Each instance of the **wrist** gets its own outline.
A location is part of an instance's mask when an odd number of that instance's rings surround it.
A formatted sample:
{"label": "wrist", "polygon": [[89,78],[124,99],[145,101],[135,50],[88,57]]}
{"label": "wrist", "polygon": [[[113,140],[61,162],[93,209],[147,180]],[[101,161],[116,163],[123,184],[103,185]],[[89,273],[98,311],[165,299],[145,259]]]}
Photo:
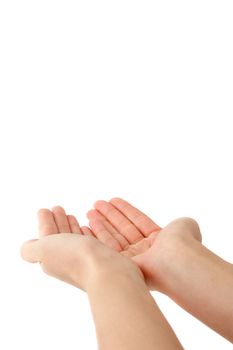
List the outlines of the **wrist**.
{"label": "wrist", "polygon": [[140,289],[149,291],[145,283],[143,275],[140,269],[131,260],[120,255],[119,259],[108,261],[97,261],[91,270],[92,272],[89,279],[86,289],[87,293],[90,294],[99,290],[105,289],[112,286],[117,286],[118,289],[120,285],[133,285]]}
{"label": "wrist", "polygon": [[155,289],[167,295],[170,289],[175,281],[177,275],[181,275],[184,268],[191,263],[190,251],[194,253],[195,247],[202,245],[191,235],[174,235],[176,234],[167,236],[165,234],[160,240],[157,245],[156,255],[151,260],[153,259],[153,269],[152,276],[156,276],[153,282]]}
{"label": "wrist", "polygon": [[202,244],[191,235],[185,235],[175,236],[175,235],[169,237],[166,241],[166,243],[164,238],[164,245],[158,246],[158,253],[156,259],[157,275],[156,277],[157,289],[161,292],[169,296],[176,288],[181,280],[191,278],[190,270],[194,262],[199,259],[199,255],[201,250]]}
{"label": "wrist", "polygon": [[82,257],[80,262],[80,255],[75,262],[74,260],[72,272],[72,281],[75,286],[88,292],[90,289],[95,288],[108,281],[112,281],[117,278],[121,277],[135,283],[140,283],[146,287],[143,274],[136,264],[128,258],[123,256],[117,252],[105,246],[94,239],[89,239],[89,237],[83,237],[87,239],[82,241],[83,245],[80,249],[82,252]]}

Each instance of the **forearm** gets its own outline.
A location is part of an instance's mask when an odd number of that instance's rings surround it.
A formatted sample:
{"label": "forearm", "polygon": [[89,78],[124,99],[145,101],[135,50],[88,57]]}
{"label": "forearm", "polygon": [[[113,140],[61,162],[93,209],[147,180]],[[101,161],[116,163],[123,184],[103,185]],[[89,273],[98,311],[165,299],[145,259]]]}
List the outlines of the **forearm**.
{"label": "forearm", "polygon": [[87,291],[92,311],[100,350],[142,350],[154,350],[158,349],[169,350],[183,349],[182,348],[174,333],[155,303],[143,281],[135,281],[125,274],[115,275],[111,273],[105,273],[97,279],[90,289]]}
{"label": "forearm", "polygon": [[162,291],[174,300],[185,309],[224,337],[233,342],[233,266],[220,258],[214,254],[196,240],[191,239],[176,241],[174,245],[170,244],[167,248],[166,255],[161,263],[162,263],[161,273],[159,277]]}

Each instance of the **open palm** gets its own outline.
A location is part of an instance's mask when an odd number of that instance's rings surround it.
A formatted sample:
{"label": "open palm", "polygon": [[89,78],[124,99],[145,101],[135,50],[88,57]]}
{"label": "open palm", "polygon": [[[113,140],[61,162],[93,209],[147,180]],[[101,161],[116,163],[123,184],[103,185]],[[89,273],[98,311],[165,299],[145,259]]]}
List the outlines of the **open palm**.
{"label": "open palm", "polygon": [[129,257],[134,257],[146,252],[153,244],[157,235],[161,228],[147,216],[127,202],[119,198],[115,198],[109,201],[111,202],[101,201],[97,201],[95,204],[95,209],[88,212],[87,216],[89,220],[89,224],[93,233],[101,242],[118,251],[122,254]]}
{"label": "open palm", "polygon": [[51,211],[47,209],[42,209],[38,212],[39,226],[39,232],[40,236],[45,236],[50,234],[63,233],[77,233],[87,235],[91,235],[95,237],[104,244],[126,256],[131,257],[144,253],[151,247],[157,234],[162,229],[144,214],[122,199],[113,199],[109,202],[99,201],[95,203],[95,209],[88,212],[89,223],[90,227],[84,226],[80,226],[76,218],[72,215],[66,215],[65,210],[61,207],[54,207]]}
{"label": "open palm", "polygon": [[147,283],[150,289],[158,289],[158,277],[161,263],[166,257],[169,247],[174,246],[174,243],[182,237],[187,237],[201,241],[201,235],[198,224],[193,219],[185,217],[177,219],[168,224],[164,229],[159,226],[146,215],[121,198],[112,198],[109,202],[103,201],[97,201],[95,204],[95,209],[88,212],[87,215],[92,232],[101,242],[118,251],[122,254],[131,258],[139,267],[143,273]]}
{"label": "open palm", "polygon": [[95,204],[95,209],[91,210],[87,213],[90,227],[84,226],[80,227],[76,218],[71,215],[66,215],[65,210],[60,207],[56,207],[51,210],[45,209],[39,210],[39,230],[40,236],[44,236],[56,233],[75,233],[87,235],[91,235],[107,246],[132,259],[136,263],[143,273],[149,287],[152,289],[157,289],[157,279],[158,271],[157,264],[166,251],[171,237],[178,237],[184,235],[189,235],[201,242],[201,236],[199,228],[197,224],[193,219],[187,218],[181,218],[173,221],[163,229],[159,226],[146,215],[121,198],[112,198],[109,202],[103,201],[97,201]]}
{"label": "open palm", "polygon": [[126,201],[119,198],[114,198],[107,202],[102,200],[95,203],[95,209],[89,211],[87,215],[92,232],[103,243],[125,255],[132,257],[144,253],[154,246],[154,243],[162,236],[189,235],[201,242],[201,234],[197,222],[191,218],[184,217],[174,220],[164,228],[162,228],[146,215]]}

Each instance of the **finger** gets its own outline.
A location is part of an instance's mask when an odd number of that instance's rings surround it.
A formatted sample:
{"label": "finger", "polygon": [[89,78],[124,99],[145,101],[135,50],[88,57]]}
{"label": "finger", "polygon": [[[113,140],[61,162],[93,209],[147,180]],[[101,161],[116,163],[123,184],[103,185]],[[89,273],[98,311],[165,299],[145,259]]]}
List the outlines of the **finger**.
{"label": "finger", "polygon": [[25,260],[32,263],[40,262],[41,259],[40,254],[39,243],[38,245],[39,240],[37,239],[33,239],[35,240],[30,240],[25,242],[21,247],[20,254],[21,252],[21,257]]}
{"label": "finger", "polygon": [[84,235],[96,237],[95,235],[90,228],[86,226],[82,226],[81,229],[81,231],[83,234]]}
{"label": "finger", "polygon": [[149,217],[126,201],[119,198],[114,198],[110,200],[110,203],[124,215],[142,232],[144,236],[149,236],[152,232],[161,230],[161,227],[159,226],[149,218]]}
{"label": "finger", "polygon": [[71,231],[67,217],[65,211],[62,207],[58,206],[54,207],[53,206],[52,210],[55,222],[56,222],[58,228],[58,232],[61,233],[71,233]]}
{"label": "finger", "polygon": [[117,230],[120,233],[131,243],[134,243],[140,240],[144,237],[137,227],[116,208],[110,203],[109,203],[105,201],[97,201],[94,206],[101,213],[105,216],[108,220]]}
{"label": "finger", "polygon": [[101,213],[94,209],[95,210],[90,210],[87,214],[88,219],[91,220],[99,220],[103,222],[106,228],[119,243],[120,244],[122,249],[125,250],[129,245],[129,243],[127,239],[115,229],[115,228]]}
{"label": "finger", "polygon": [[103,243],[109,247],[112,248],[117,251],[120,252],[122,249],[119,243],[109,232],[106,228],[102,220],[91,220],[90,223],[89,222],[91,228],[98,239]]}
{"label": "finger", "polygon": [[57,234],[58,232],[58,228],[55,222],[53,214],[49,209],[40,209],[38,212],[39,230],[39,236],[41,237],[52,234]]}
{"label": "finger", "polygon": [[71,215],[67,215],[67,219],[72,233],[81,234],[82,234],[79,223],[78,222],[75,216]]}

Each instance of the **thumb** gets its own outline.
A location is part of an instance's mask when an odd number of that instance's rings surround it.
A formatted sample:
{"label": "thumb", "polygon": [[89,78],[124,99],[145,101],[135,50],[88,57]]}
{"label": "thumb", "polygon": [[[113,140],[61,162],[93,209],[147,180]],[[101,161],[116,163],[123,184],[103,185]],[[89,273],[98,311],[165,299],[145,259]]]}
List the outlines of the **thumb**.
{"label": "thumb", "polygon": [[20,251],[21,255],[22,258],[27,261],[33,263],[39,262],[40,261],[39,250],[39,241],[38,239],[34,239],[32,240],[26,241],[21,247]]}
{"label": "thumb", "polygon": [[149,261],[148,259],[148,255],[144,254],[141,254],[137,255],[131,258],[138,267],[143,271],[149,270],[148,269],[148,265]]}
{"label": "thumb", "polygon": [[131,259],[141,268],[143,266],[144,258],[143,254],[141,254],[139,255],[133,256]]}

